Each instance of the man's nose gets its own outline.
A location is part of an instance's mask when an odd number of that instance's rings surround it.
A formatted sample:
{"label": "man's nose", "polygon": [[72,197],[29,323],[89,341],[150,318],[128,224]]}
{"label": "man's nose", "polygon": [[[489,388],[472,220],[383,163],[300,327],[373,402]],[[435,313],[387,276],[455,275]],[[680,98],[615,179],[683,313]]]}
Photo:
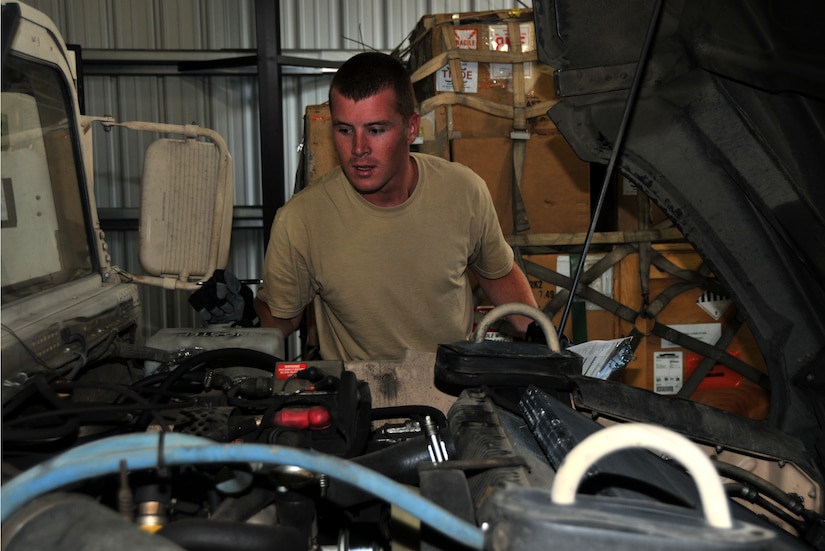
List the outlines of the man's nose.
{"label": "man's nose", "polygon": [[352,151],[353,155],[357,156],[361,156],[366,155],[369,151],[369,141],[366,132],[358,131],[353,132]]}

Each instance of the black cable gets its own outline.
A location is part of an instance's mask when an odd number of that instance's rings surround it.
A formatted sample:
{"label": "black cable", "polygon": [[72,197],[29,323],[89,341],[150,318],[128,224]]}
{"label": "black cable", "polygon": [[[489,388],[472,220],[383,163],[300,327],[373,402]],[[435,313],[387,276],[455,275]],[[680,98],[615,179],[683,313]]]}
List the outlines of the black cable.
{"label": "black cable", "polygon": [[17,429],[4,426],[1,434],[3,442],[31,443],[36,442],[51,441],[70,437],[76,434],[79,430],[80,424],[76,417],[67,417],[59,424],[46,427],[29,427]]}
{"label": "black cable", "polygon": [[209,351],[205,351],[190,357],[179,363],[176,368],[172,371],[164,382],[161,388],[167,391],[178,380],[187,373],[199,367],[209,364],[231,361],[236,365],[242,365],[248,367],[253,367],[273,372],[276,365],[281,359],[266,353],[250,349],[236,348],[226,348]]}
{"label": "black cable", "polygon": [[151,403],[128,405],[120,405],[116,406],[108,404],[103,404],[94,406],[78,407],[76,406],[59,410],[51,410],[36,413],[10,420],[3,420],[3,437],[5,438],[6,427],[16,426],[24,423],[57,417],[66,416],[72,416],[77,417],[86,414],[127,412],[138,411],[142,411],[150,413],[167,409],[182,409],[197,405],[197,401],[193,399],[189,401],[176,404],[157,404]]}
{"label": "black cable", "polygon": [[[176,397],[183,398],[189,397],[183,392],[168,390],[164,390],[155,387],[164,382],[170,374],[167,371],[162,373],[154,373],[133,383],[128,387],[136,392],[144,394],[157,394],[172,398]],[[186,379],[192,378],[192,383],[200,383],[202,387],[204,382],[187,373],[183,378]],[[121,394],[112,402],[116,404],[123,404],[127,395]]]}
{"label": "black cable", "polygon": [[741,499],[750,503],[755,504],[795,529],[800,534],[804,529],[804,522],[793,518],[785,511],[763,497],[754,489],[750,485],[737,482],[735,483],[729,483],[724,485],[725,492],[728,497]]}
{"label": "black cable", "polygon": [[[69,416],[62,419],[59,424],[46,427],[40,426],[21,429],[14,429],[10,427],[18,423],[20,419],[8,421],[4,418],[2,436],[2,440],[20,442],[49,440],[69,437],[76,434],[79,428],[79,420],[75,417]],[[63,418],[70,409],[65,400],[61,399],[57,394],[41,376],[35,376],[31,383],[36,392],[54,409],[38,414],[48,419],[56,417]]]}
{"label": "black cable", "polygon": [[[212,364],[218,364],[224,362],[231,362],[235,365],[257,368],[274,373],[276,365],[281,359],[269,354],[255,350],[240,348],[225,348],[202,352],[187,358],[181,362],[170,372],[159,388],[164,391],[170,390],[176,382],[193,370]],[[144,413],[138,421],[138,427],[144,427],[148,425],[148,418]]]}
{"label": "black cable", "polygon": [[[68,383],[61,383],[60,389],[89,388],[109,390],[119,393],[120,396],[125,396],[131,398],[134,402],[139,404],[150,405],[149,401],[138,393],[127,386],[113,383],[95,382],[72,382]],[[163,431],[170,430],[161,415],[159,411],[155,409],[151,409],[150,411],[154,419]]]}
{"label": "black cable", "polygon": [[731,464],[720,461],[714,461],[713,463],[720,476],[744,483],[752,487],[758,492],[768,497],[792,513],[801,516],[806,512],[804,506],[796,497],[785,492],[781,489],[762,478],[746,470]]}
{"label": "black cable", "polygon": [[638,96],[645,67],[649,57],[662,6],[662,0],[657,0],[652,13],[632,84],[629,91],[623,114],[606,171],[596,207],[593,214],[576,270],[573,277],[568,298],[561,320],[558,331],[561,335],[565,330],[567,321],[581,276],[584,270],[586,259],[600,214],[619,153],[622,148],[626,131]]}
{"label": "black cable", "polygon": [[[127,387],[141,396],[151,394],[166,398],[183,400],[189,398],[193,392],[185,392],[179,389],[173,390],[164,390],[155,386],[149,385],[159,385],[165,380],[168,375],[167,373],[155,374],[140,380]],[[200,379],[190,374],[186,374],[182,379],[176,382],[186,381],[194,386],[197,386],[198,392],[202,391],[204,387],[202,378]],[[118,405],[124,404],[128,396],[125,394],[120,394],[112,403]],[[154,404],[157,400],[148,400]]]}
{"label": "black cable", "polygon": [[34,378],[31,378],[24,382],[14,395],[2,406],[2,417],[6,418],[19,407],[26,403],[38,390],[37,386],[34,383]]}

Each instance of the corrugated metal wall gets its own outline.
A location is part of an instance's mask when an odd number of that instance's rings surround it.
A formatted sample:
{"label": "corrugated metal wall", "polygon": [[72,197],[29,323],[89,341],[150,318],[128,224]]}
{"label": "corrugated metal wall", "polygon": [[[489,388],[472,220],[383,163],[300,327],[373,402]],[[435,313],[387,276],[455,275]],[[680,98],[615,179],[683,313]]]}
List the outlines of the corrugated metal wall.
{"label": "corrugated metal wall", "polygon": [[[255,0],[28,0],[29,4],[52,18],[68,43],[80,45],[87,64],[84,81],[87,114],[113,116],[119,120],[145,120],[178,124],[194,123],[218,131],[227,141],[235,162],[235,201],[236,207],[254,207],[249,211],[260,212],[261,196],[258,85],[254,65],[227,71],[178,72],[171,60],[198,52],[209,52],[213,59],[243,53],[254,55],[256,40]],[[343,0],[280,0],[282,54],[341,61],[362,48],[389,51],[401,45],[424,14],[464,12],[532,6],[532,2],[505,1]],[[95,134],[95,177],[98,206],[115,212],[138,207],[140,164],[148,139],[116,130],[110,133]],[[283,75],[284,161],[282,181],[263,184],[283,186],[287,196],[291,195],[303,129],[304,107],[325,102],[331,76],[317,71],[293,72]],[[164,327],[188,327],[201,325],[182,293],[144,288],[142,295],[146,336]],[[264,241],[260,218],[236,221],[228,269],[243,279],[260,278]],[[114,262],[128,271],[140,272],[135,231],[110,231],[107,237]],[[141,57],[155,62],[140,63]]]}

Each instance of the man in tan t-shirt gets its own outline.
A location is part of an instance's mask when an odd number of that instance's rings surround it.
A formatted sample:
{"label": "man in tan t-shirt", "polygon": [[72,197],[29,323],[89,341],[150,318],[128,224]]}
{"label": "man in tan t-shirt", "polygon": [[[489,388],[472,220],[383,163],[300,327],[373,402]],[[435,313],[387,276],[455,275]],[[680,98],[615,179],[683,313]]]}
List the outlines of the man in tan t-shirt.
{"label": "man in tan t-shirt", "polygon": [[[355,55],[340,68],[332,82],[329,95],[335,145],[341,166],[293,197],[276,215],[265,260],[263,282],[254,303],[263,326],[278,327],[287,335],[299,328],[305,307],[313,301],[323,359],[377,360],[402,358],[406,349],[435,351],[438,344],[467,339],[472,328],[473,300],[468,270],[472,270],[483,292],[494,305],[515,302],[536,305],[529,283],[514,262],[513,252],[503,237],[488,189],[482,179],[465,166],[432,156],[412,153],[409,148],[418,134],[420,121],[408,73],[401,62],[377,51]],[[514,315],[508,321],[523,334],[531,320]]]}

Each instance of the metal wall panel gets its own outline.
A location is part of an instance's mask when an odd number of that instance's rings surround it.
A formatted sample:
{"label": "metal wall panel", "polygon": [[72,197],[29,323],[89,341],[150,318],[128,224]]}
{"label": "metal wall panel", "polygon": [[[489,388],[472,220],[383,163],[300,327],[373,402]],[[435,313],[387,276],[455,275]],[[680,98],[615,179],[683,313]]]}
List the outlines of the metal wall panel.
{"label": "metal wall panel", "polygon": [[365,49],[390,50],[402,44],[420,18],[425,14],[468,12],[533,6],[531,1],[526,2],[497,0],[281,0],[282,46],[285,50],[358,50]]}
{"label": "metal wall panel", "polygon": [[132,49],[169,50],[255,49],[254,0],[24,0],[28,4],[45,13],[54,20],[67,42],[81,45],[88,49],[128,50]]}
{"label": "metal wall panel", "polygon": [[[258,106],[257,79],[253,76],[234,75],[230,76],[100,76],[88,77],[85,83],[88,114],[113,116],[118,121],[143,120],[173,124],[195,124],[215,130],[223,136],[234,159],[235,193],[235,205],[254,206],[261,205]],[[95,178],[98,206],[104,208],[137,208],[140,199],[139,178],[143,152],[154,136],[116,128],[106,134],[95,132]]]}
{"label": "metal wall panel", "polygon": [[[298,152],[303,136],[303,115],[307,106],[325,103],[331,75],[313,71],[283,77],[284,151],[283,180],[278,182],[260,182],[260,134],[257,79],[254,66],[242,74],[155,74],[114,67],[111,73],[85,77],[86,113],[96,115],[110,115],[119,120],[146,120],[179,124],[193,123],[214,129],[225,137],[234,159],[235,205],[260,207],[262,185],[283,186],[287,196],[291,195],[299,158]],[[256,44],[254,0],[33,0],[27,3],[51,16],[69,44],[78,44],[85,50],[121,51],[248,50],[253,54]],[[532,6],[532,2],[479,0],[281,0],[281,41],[283,54],[339,61],[365,48],[388,51],[403,45],[421,16],[432,13],[453,13]],[[139,177],[144,149],[150,141],[148,137],[124,136],[125,129],[95,135],[95,176],[98,207],[130,210],[139,206]],[[192,327],[201,323],[189,306],[185,294],[154,288],[142,289],[144,336],[164,327]],[[263,230],[252,220],[239,223],[234,231],[228,269],[243,279],[259,279],[263,258]],[[137,231],[110,231],[107,239],[115,264],[139,273]]]}
{"label": "metal wall panel", "polygon": [[[29,4],[45,13],[54,20],[68,42],[78,44],[88,49],[210,50],[255,48],[254,0],[48,0],[27,0]],[[281,43],[285,53],[294,50],[354,50],[367,49],[390,50],[402,44],[422,15],[433,13],[450,13],[526,7],[532,6],[532,1],[504,0],[281,0]]]}

